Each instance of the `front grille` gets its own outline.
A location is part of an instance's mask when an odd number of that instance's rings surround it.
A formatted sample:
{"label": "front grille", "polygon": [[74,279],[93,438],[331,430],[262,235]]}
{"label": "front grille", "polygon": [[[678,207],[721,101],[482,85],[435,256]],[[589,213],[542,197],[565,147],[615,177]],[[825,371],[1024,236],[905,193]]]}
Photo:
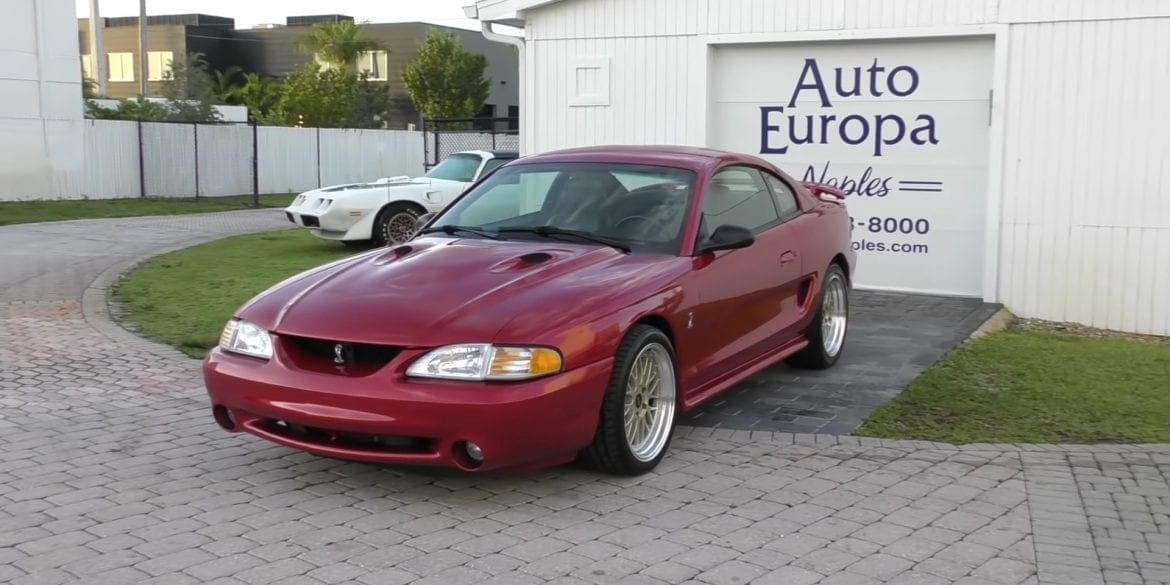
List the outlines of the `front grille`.
{"label": "front grille", "polygon": [[301,215],[301,219],[305,227],[320,227],[319,218],[315,216]]}
{"label": "front grille", "polygon": [[285,212],[287,219],[291,222],[295,224],[296,222],[294,216],[291,212]]}
{"label": "front grille", "polygon": [[386,365],[400,353],[401,348],[394,346],[352,343],[293,336],[281,336],[281,341],[286,353],[294,365],[307,370],[353,376],[363,376],[372,374]]}
{"label": "front grille", "polygon": [[433,453],[434,440],[425,438],[367,434],[332,430],[307,426],[280,420],[266,420],[260,424],[262,429],[273,434],[312,444],[345,448],[352,450],[388,453]]}

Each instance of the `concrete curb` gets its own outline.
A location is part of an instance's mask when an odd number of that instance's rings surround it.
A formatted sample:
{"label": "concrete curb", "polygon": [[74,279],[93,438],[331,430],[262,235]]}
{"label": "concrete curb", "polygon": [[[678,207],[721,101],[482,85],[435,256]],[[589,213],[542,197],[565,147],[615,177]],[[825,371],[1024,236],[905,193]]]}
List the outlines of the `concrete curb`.
{"label": "concrete curb", "polygon": [[[81,300],[82,315],[86,322],[97,331],[119,343],[125,344],[142,352],[161,357],[194,359],[171,347],[140,336],[124,328],[112,317],[109,293],[114,285],[126,274],[145,262],[158,256],[218,240],[236,236],[279,231],[284,228],[273,229],[263,228],[258,230],[227,234],[203,234],[190,237],[177,243],[152,250],[146,254],[122,260],[106,268],[84,290]],[[222,213],[253,213],[273,210],[248,210],[243,212],[219,212]],[[100,220],[77,220],[81,221],[102,221]]]}
{"label": "concrete curb", "polygon": [[1005,308],[1001,308],[989,318],[968,337],[966,341],[970,341],[984,336],[988,334],[1004,331],[1015,321],[1016,317],[1009,311]]}
{"label": "concrete curb", "polygon": [[735,430],[703,427],[677,426],[674,438],[681,440],[721,440],[737,444],[762,443],[782,445],[797,445],[821,447],[832,445],[867,448],[886,448],[911,451],[918,450],[932,450],[999,453],[1016,453],[1029,452],[1052,453],[1147,453],[1170,454],[1170,443],[1136,444],[1097,444],[1089,445],[1067,444],[991,444],[987,443],[953,444],[919,440],[898,440],[846,435],[808,434]]}

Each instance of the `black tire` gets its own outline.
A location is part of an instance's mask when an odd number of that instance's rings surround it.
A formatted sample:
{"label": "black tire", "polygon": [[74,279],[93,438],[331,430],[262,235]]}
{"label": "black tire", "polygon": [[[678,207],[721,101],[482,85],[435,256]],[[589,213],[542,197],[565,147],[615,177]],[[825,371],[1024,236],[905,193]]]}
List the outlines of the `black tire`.
{"label": "black tire", "polygon": [[[646,325],[637,325],[628,333],[616,353],[612,374],[602,405],[597,430],[592,444],[581,453],[582,462],[595,469],[604,473],[630,476],[643,474],[655,468],[669,449],[677,419],[679,393],[677,360],[670,339],[659,329]],[[654,458],[644,461],[636,457],[627,440],[625,426],[625,404],[627,384],[635,359],[646,347],[655,344],[665,349],[673,369],[674,401],[664,445]]]}
{"label": "black tire", "polygon": [[[844,349],[844,341],[847,336],[849,287],[847,277],[839,265],[831,264],[826,272],[817,302],[817,311],[808,327],[805,331],[805,335],[809,342],[808,346],[787,361],[792,366],[809,369],[826,369],[834,365],[840,357]],[[831,353],[826,347],[824,332],[822,325],[825,318],[825,297],[834,281],[841,283],[845,303],[846,325],[835,353]]]}
{"label": "black tire", "polygon": [[396,245],[410,238],[397,239],[393,235],[394,231],[402,220],[402,216],[409,216],[413,223],[425,212],[419,207],[410,203],[400,202],[389,204],[380,211],[374,223],[372,231],[372,242],[376,246]]}
{"label": "black tire", "polygon": [[349,248],[364,248],[373,246],[371,240],[344,240],[340,242],[346,247]]}

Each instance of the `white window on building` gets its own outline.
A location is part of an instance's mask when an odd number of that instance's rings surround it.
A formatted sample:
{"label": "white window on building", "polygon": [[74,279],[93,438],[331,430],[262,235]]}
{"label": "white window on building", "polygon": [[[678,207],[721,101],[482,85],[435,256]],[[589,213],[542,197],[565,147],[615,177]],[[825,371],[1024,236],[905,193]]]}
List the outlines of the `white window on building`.
{"label": "white window on building", "polygon": [[385,81],[389,80],[388,71],[388,52],[384,50],[378,51],[366,51],[359,54],[357,62],[359,73],[364,73],[368,74],[368,80]]}
{"label": "white window on building", "polygon": [[134,63],[133,53],[125,52],[127,53],[107,53],[109,74],[108,80],[112,82],[135,82]]}
{"label": "white window on building", "polygon": [[173,69],[173,52],[169,51],[148,51],[148,80],[153,81],[160,81],[168,78]]}

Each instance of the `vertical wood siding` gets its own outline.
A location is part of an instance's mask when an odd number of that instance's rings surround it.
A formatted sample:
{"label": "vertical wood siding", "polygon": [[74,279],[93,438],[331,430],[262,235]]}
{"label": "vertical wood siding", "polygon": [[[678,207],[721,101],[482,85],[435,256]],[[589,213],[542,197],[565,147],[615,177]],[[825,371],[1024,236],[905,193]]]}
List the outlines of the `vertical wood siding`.
{"label": "vertical wood siding", "polygon": [[1170,334],[1170,119],[1165,108],[1170,90],[1170,18],[1024,24],[1011,26],[1006,111],[999,299],[1020,315],[1144,333]]}

